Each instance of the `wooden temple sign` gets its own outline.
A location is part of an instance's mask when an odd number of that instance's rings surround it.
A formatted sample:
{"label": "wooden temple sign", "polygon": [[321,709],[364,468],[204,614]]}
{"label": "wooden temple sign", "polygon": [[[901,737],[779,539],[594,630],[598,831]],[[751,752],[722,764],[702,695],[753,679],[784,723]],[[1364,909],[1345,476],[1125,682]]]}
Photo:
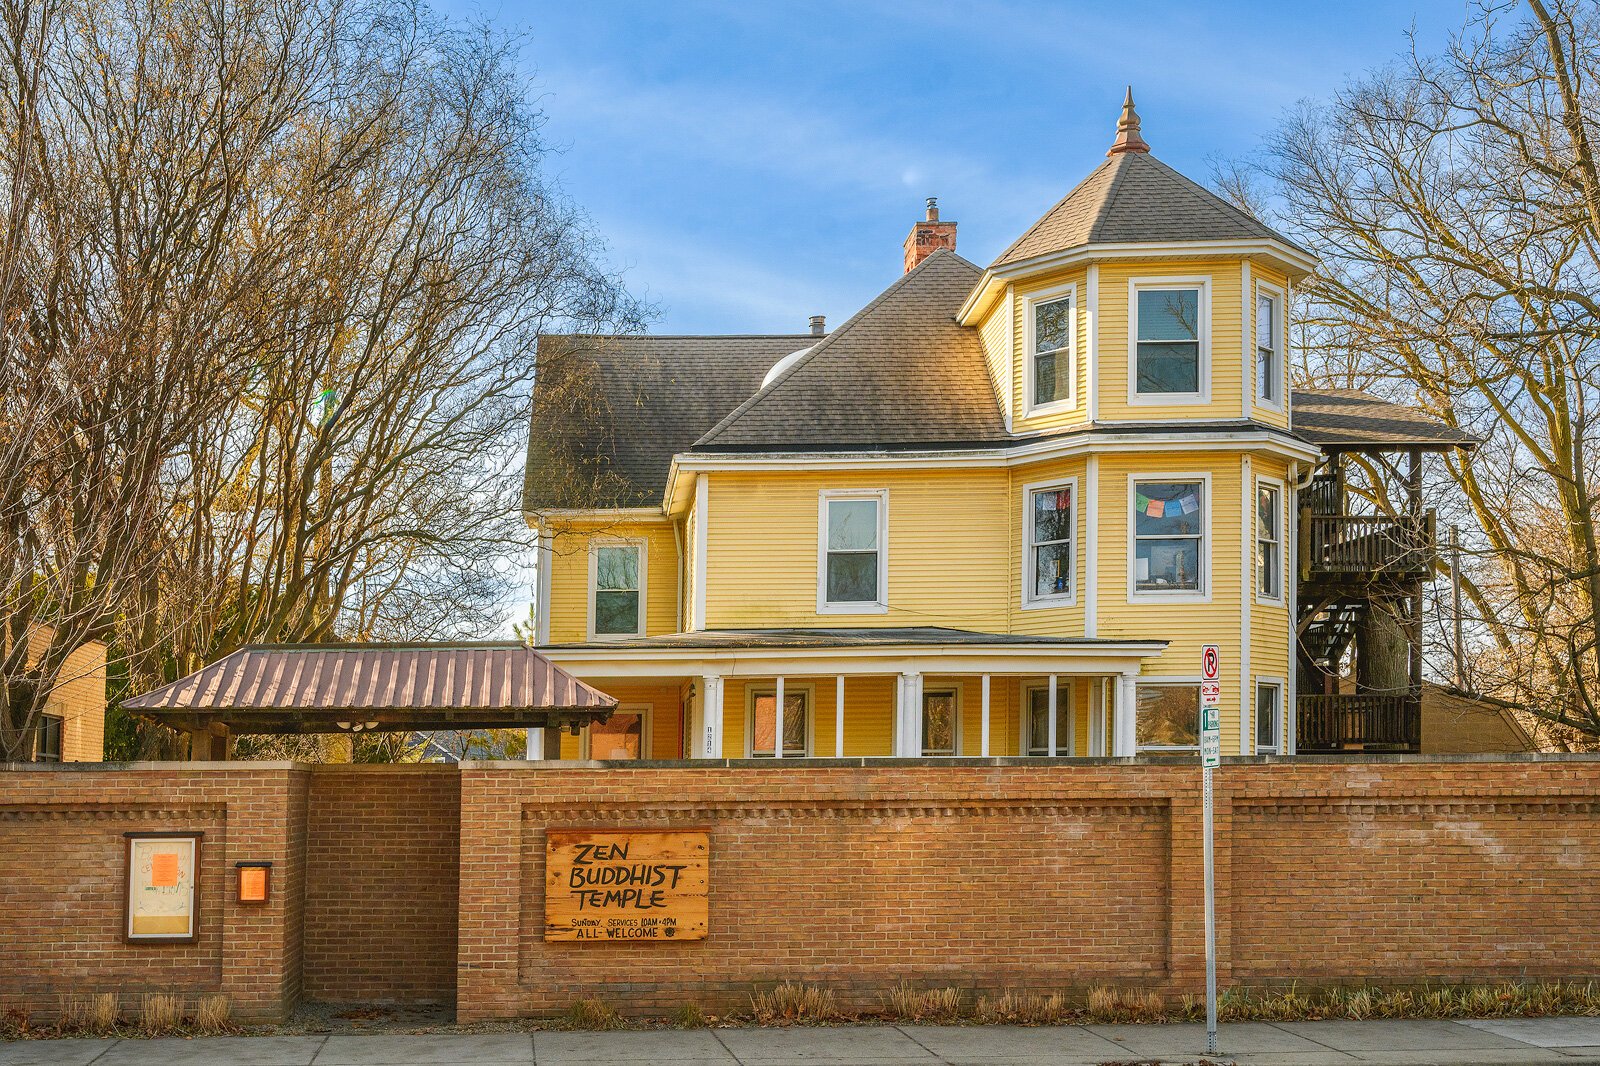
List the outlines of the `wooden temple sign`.
{"label": "wooden temple sign", "polygon": [[594,942],[690,940],[704,939],[708,933],[709,834],[702,830],[547,830],[545,940]]}

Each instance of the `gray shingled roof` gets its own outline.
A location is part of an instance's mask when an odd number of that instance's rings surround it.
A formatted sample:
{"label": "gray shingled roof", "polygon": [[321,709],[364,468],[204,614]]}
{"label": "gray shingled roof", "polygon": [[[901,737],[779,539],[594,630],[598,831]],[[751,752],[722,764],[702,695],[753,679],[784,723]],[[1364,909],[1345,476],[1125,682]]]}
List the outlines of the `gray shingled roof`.
{"label": "gray shingled roof", "polygon": [[1475,446],[1478,442],[1474,436],[1431,417],[1416,408],[1388,402],[1360,390],[1337,389],[1296,389],[1293,395],[1293,424],[1297,435],[1325,450],[1357,450],[1365,448],[1417,447],[1432,450]]}
{"label": "gray shingled roof", "polygon": [[687,450],[703,433],[757,390],[768,369],[784,356],[818,342],[814,335],[744,336],[617,336],[565,335],[541,337],[524,492],[524,508],[652,505],[660,502],[673,454]]}
{"label": "gray shingled roof", "polygon": [[1218,240],[1275,239],[1293,247],[1294,243],[1147,153],[1131,152],[1111,156],[1035,223],[995,260],[993,268],[1090,244]]}
{"label": "gray shingled roof", "polygon": [[880,448],[909,445],[956,445],[999,442],[1007,439],[1003,416],[988,373],[977,330],[958,325],[954,316],[983,272],[950,250],[934,252],[772,382],[737,407],[695,443],[695,451],[814,448],[821,442],[843,448]]}

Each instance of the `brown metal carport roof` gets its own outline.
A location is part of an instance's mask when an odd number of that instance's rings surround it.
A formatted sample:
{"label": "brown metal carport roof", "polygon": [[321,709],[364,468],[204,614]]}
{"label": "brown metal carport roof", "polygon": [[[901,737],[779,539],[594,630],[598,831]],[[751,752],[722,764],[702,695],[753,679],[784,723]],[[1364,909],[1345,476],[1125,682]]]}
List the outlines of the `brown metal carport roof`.
{"label": "brown metal carport roof", "polygon": [[567,726],[608,719],[618,701],[566,673],[532,649],[513,643],[471,643],[467,644],[315,644],[246,646],[179,680],[124,702],[124,707],[182,729],[201,729],[220,722],[236,733],[302,733]]}

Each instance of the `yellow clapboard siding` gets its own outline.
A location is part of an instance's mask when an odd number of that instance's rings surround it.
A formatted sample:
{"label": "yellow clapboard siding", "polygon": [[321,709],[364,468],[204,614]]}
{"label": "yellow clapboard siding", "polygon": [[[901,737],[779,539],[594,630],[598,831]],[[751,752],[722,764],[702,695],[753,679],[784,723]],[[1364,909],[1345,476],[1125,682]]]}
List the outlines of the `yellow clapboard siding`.
{"label": "yellow clapboard siding", "polygon": [[1006,420],[1009,425],[1015,412],[1015,398],[1010,384],[1012,380],[1012,297],[1009,289],[993,306],[978,330],[992,384]]}
{"label": "yellow clapboard siding", "polygon": [[[1241,266],[1238,261],[1199,261],[1195,262],[1115,263],[1099,267],[1099,418],[1103,421],[1145,421],[1238,419],[1242,414],[1245,363],[1242,357]],[[1130,347],[1130,283],[1136,279],[1157,278],[1203,277],[1209,280],[1209,328],[1210,398],[1208,403],[1161,404],[1128,402],[1132,354]]]}
{"label": "yellow clapboard siding", "polygon": [[594,520],[555,526],[551,542],[551,565],[550,642],[555,643],[583,642],[590,638],[590,552],[595,543],[610,540],[642,540],[646,543],[645,576],[645,616],[647,636],[678,631],[678,548],[671,524],[664,521],[643,522]]}
{"label": "yellow clapboard siding", "polygon": [[[1087,270],[1082,267],[1041,276],[1016,285],[1014,298],[1010,301],[1013,351],[1017,354],[1013,361],[1009,391],[1012,398],[1013,426],[1017,432],[1049,431],[1082,424],[1087,420],[1087,369],[1089,357],[1089,321],[1087,307]],[[1070,285],[1075,289],[1072,358],[1073,391],[1071,404],[1064,408],[1033,416],[1027,414],[1029,398],[1026,394],[1026,360],[1031,357],[1027,343],[1027,316],[1030,311],[1029,298]]]}
{"label": "yellow clapboard siding", "polygon": [[[596,679],[591,682],[619,701],[619,708],[628,711],[645,708],[648,715],[649,746],[648,757],[656,759],[678,759],[681,755],[681,737],[680,710],[684,694],[683,684],[675,679]],[[573,736],[563,731],[561,739],[561,759],[577,759],[581,757],[586,739],[583,735]]]}
{"label": "yellow clapboard siding", "polygon": [[[805,626],[944,626],[1003,632],[1007,617],[1009,538],[1007,475],[1001,468],[959,471],[726,473],[710,475],[707,524],[706,619],[707,628]],[[817,609],[820,494],[823,490],[878,490],[888,491],[888,611],[881,613],[819,613]]]}

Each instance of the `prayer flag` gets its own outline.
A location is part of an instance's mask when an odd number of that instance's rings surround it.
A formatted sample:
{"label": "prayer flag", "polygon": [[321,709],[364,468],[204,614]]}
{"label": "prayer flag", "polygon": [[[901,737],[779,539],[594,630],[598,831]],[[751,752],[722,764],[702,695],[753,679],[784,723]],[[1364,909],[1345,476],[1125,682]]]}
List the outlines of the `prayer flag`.
{"label": "prayer flag", "polygon": [[1148,515],[1153,518],[1160,518],[1164,516],[1166,504],[1161,500],[1151,500],[1148,512]]}

